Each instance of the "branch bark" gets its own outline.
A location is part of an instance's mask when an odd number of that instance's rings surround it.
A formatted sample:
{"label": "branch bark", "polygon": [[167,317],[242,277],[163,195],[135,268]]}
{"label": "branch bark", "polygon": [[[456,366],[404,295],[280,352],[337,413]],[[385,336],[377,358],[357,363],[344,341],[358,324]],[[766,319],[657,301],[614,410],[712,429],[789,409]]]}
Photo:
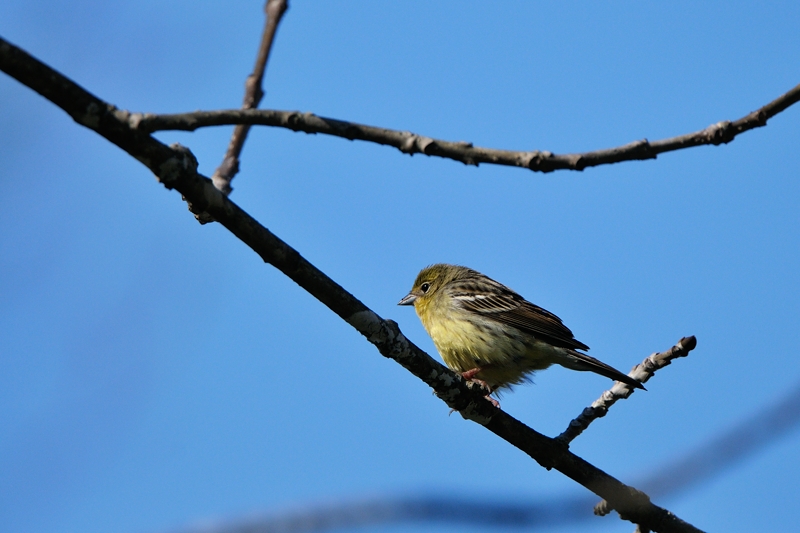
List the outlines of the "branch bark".
{"label": "branch bark", "polygon": [[601,497],[625,519],[659,532],[695,532],[700,531],[666,510],[653,504],[645,494],[623,483],[570,452],[556,441],[537,432],[486,401],[480,389],[472,390],[471,386],[405,338],[393,321],[383,319],[305,259],[299,253],[260,224],[215,187],[209,178],[197,173],[197,161],[189,150],[179,145],[166,146],[142,130],[131,127],[131,114],[105,102],[17,47],[0,38],[0,69],[63,109],[78,123],[96,132],[147,166],[164,186],[180,192],[193,212],[206,212],[252,249],[266,262],[274,266],[324,304],[363,335],[386,357],[393,359],[431,387],[439,398],[465,418],[480,424],[527,454],[543,466],[556,469]]}
{"label": "branch bark", "polygon": [[476,147],[470,142],[457,142],[435,139],[409,132],[371,126],[294,111],[267,110],[222,110],[175,114],[131,114],[131,125],[145,132],[168,130],[192,131],[203,127],[239,124],[272,126],[313,134],[325,134],[352,140],[361,140],[394,147],[410,155],[417,153],[445,158],[476,166],[483,163],[519,167],[541,172],[550,172],[556,170],[582,170],[589,167],[635,160],[655,159],[658,154],[704,145],[718,145],[728,143],[741,133],[766,125],[768,120],[800,100],[800,84],[771,102],[735,121],[720,121],[696,132],[651,142],[645,139],[617,147],[582,153],[554,154],[548,151],[514,151]]}
{"label": "branch bark", "polygon": [[[584,431],[593,421],[606,415],[610,407],[620,399],[627,399],[635,390],[621,382],[616,382],[612,388],[606,391],[590,406],[584,409],[581,414],[570,422],[566,430],[555,439],[560,442],[567,445]],[[641,363],[635,366],[628,375],[643,383],[647,382],[657,370],[669,365],[673,359],[687,356],[696,346],[697,341],[694,336],[682,338],[676,345],[664,352],[651,354]]]}
{"label": "branch bark", "polygon": [[[288,8],[288,0],[267,0],[264,8],[266,16],[265,24],[253,72],[248,77],[245,84],[245,94],[242,106],[244,110],[257,108],[264,95],[262,85],[267,63],[276,32],[284,14]],[[239,170],[239,158],[251,125],[243,124],[237,124],[234,130],[224,159],[212,176],[212,181],[217,188],[228,196],[232,191],[230,183]]]}

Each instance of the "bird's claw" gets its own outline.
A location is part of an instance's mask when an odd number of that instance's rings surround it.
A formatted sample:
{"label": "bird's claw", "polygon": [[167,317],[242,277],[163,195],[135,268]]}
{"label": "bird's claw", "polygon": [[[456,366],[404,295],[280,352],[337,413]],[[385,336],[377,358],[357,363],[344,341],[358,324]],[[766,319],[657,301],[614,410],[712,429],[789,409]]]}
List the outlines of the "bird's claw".
{"label": "bird's claw", "polygon": [[493,390],[491,386],[485,381],[474,377],[484,368],[478,367],[461,373],[462,378],[468,381],[475,383],[483,389],[488,392],[485,396],[485,399],[489,401],[495,408],[500,408],[500,403],[495,398],[491,397]]}

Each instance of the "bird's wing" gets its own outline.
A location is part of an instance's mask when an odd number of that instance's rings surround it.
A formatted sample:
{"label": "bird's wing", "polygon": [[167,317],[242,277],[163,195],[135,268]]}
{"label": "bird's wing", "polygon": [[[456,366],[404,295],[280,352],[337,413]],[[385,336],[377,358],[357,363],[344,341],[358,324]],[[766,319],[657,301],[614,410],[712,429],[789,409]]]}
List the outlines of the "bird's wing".
{"label": "bird's wing", "polygon": [[576,339],[570,329],[564,325],[558,316],[525,300],[522,296],[505,286],[485,276],[478,274],[480,278],[468,278],[452,282],[448,292],[452,298],[462,309],[480,314],[487,318],[516,328],[531,334],[537,339],[558,347],[581,350],[589,350],[588,346]]}

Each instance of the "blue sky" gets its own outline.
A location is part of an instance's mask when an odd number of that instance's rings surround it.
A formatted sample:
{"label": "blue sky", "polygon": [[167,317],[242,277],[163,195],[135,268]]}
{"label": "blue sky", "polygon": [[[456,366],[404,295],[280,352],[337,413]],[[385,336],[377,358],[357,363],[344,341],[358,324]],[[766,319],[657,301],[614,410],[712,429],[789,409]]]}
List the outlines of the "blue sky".
{"label": "blue sky", "polygon": [[[197,225],[177,193],[166,191],[143,166],[4,74],[0,78],[0,178],[4,193],[0,239],[0,522],[8,532],[156,532],[212,520],[371,496],[427,493],[526,502],[586,492],[559,473],[545,471],[519,451],[449,411],[421,382],[387,359],[317,301],[260,259],[219,225]],[[780,398],[800,380],[797,360],[800,256],[799,109],[795,107],[725,146],[696,148],[645,161],[546,175],[488,165],[477,168],[364,143],[266,128],[252,130],[231,199],[433,355],[435,350],[411,309],[396,307],[421,267],[440,261],[464,264],[491,275],[561,317],[596,357],[623,370],[691,333],[699,337],[696,352],[668,368],[574,442],[573,451],[628,484],[636,481]],[[654,3],[316,2],[294,0],[281,26],[267,71],[264,107],[296,110],[498,148],[576,152],[677,135],[743,116],[800,83],[797,3]],[[130,111],[170,112],[239,107],[263,22],[261,2],[30,2],[0,3],[0,35],[64,73],[98,96]],[[784,530],[796,524],[799,432],[795,431],[691,492],[656,501],[703,530]],[[503,409],[545,434],[556,435],[611,383],[601,377],[554,368],[503,398]],[[231,128],[213,128],[192,133],[162,132],[159,139],[190,146],[206,176],[221,162]],[[585,531],[631,531],[631,525],[610,517],[586,522]],[[435,524],[425,531],[456,530]]]}

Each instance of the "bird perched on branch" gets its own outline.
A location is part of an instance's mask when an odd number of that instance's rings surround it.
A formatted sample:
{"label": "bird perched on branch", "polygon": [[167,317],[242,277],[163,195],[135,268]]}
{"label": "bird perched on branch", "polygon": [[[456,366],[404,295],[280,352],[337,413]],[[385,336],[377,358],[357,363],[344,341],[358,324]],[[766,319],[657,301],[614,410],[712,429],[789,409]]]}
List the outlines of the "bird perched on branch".
{"label": "bird perched on branch", "polygon": [[418,315],[447,366],[467,379],[478,382],[491,392],[528,381],[531,374],[555,364],[574,370],[590,371],[627,384],[632,387],[644,389],[641,383],[608,365],[579,351],[588,350],[588,346],[574,338],[573,334],[557,316],[531,303],[509,288],[476,271],[465,267],[446,264],[435,264],[422,270],[418,275],[409,294],[399,301],[399,305],[413,305]]}

